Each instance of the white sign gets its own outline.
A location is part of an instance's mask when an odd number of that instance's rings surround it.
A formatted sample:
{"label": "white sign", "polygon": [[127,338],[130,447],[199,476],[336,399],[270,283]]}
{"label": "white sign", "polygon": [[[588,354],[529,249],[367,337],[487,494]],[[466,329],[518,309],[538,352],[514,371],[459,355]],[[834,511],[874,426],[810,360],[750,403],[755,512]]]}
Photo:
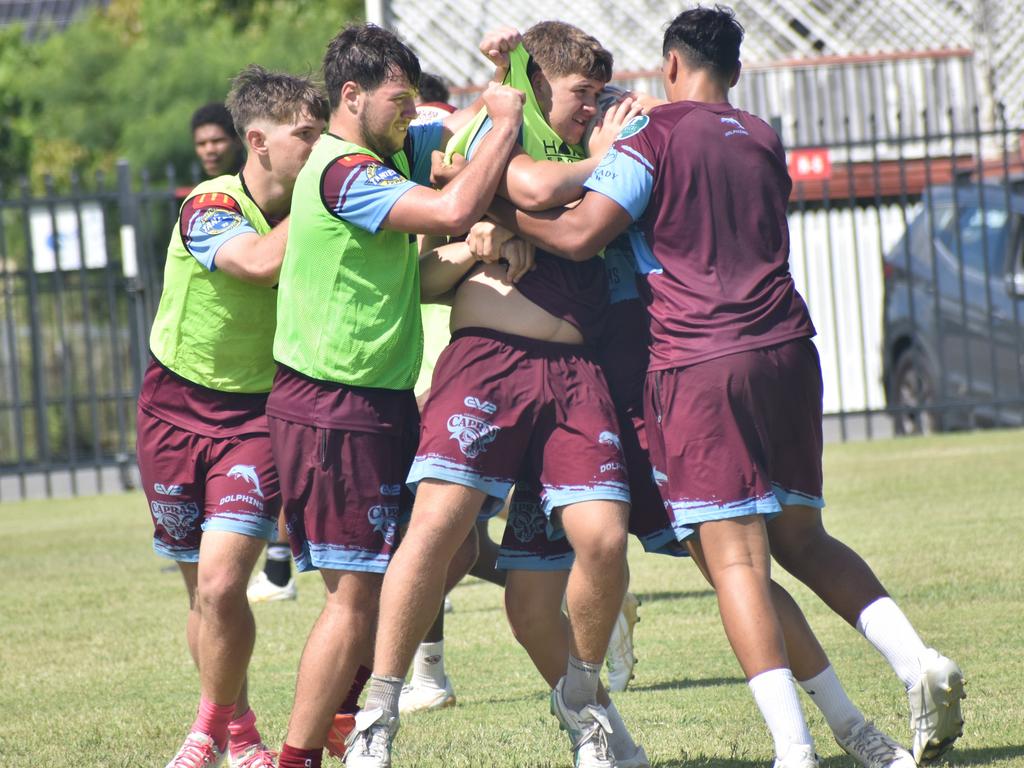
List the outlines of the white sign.
{"label": "white sign", "polygon": [[[30,211],[30,225],[34,271],[39,272],[52,272],[56,270],[58,255],[60,268],[65,271],[81,269],[83,265],[83,250],[84,245],[84,267],[89,268],[101,268],[107,265],[107,255],[103,211],[100,204],[93,201],[74,206],[69,204],[60,204],[53,207],[45,206],[33,206]],[[56,220],[56,232],[54,232],[54,220]]]}

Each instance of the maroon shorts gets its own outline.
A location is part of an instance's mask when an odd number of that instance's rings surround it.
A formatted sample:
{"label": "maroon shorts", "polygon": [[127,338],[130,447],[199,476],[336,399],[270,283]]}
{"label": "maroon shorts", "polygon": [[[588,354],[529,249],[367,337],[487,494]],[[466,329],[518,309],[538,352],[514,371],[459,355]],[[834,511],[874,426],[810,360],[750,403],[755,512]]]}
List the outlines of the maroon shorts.
{"label": "maroon shorts", "polygon": [[732,354],[679,369],[652,371],[646,381],[646,410],[651,463],[679,540],[692,534],[694,525],[706,521],[756,514],[777,515],[782,505],[825,506],[822,497],[822,380],[816,348],[808,337],[765,348]]}
{"label": "maroon shorts", "polygon": [[157,554],[184,562],[198,562],[202,531],[227,531],[270,540],[274,539],[281,502],[277,472],[272,459],[270,441],[266,433],[225,437],[208,437],[176,426],[139,408],[137,415],[137,455],[141,478],[155,527],[153,545]]}
{"label": "maroon shorts", "polygon": [[[384,573],[395,548],[399,518],[411,510],[411,494],[404,484],[415,448],[418,415],[413,392],[354,387],[314,381],[282,367],[279,371],[267,406],[273,455],[279,470],[287,525],[296,567],[301,571],[320,569]],[[301,403],[306,403],[305,416],[295,416]],[[299,422],[314,420],[315,424]]]}
{"label": "maroon shorts", "polygon": [[428,400],[424,407],[420,443],[409,477],[410,487],[427,477],[479,489],[490,497],[484,512],[497,513],[515,481],[523,472],[540,480],[542,504],[547,514],[559,507],[590,500],[629,501],[628,481],[615,412],[600,368],[583,347],[534,340],[485,329],[460,329],[438,359]]}

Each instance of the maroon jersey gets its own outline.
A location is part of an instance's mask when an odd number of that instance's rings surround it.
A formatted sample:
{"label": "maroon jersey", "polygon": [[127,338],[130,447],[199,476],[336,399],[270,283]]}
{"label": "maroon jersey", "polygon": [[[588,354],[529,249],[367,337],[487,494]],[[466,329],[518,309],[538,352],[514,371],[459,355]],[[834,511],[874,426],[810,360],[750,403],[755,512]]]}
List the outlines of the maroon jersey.
{"label": "maroon jersey", "polygon": [[789,270],[789,239],[786,211],[791,185],[781,144],[775,132],[761,120],[726,103],[712,104],[684,101],[661,106],[631,120],[585,186],[614,200],[630,213],[636,223],[631,238],[640,271],[645,277],[643,292],[651,318],[651,370],[682,367],[734,353],[771,346],[815,333],[806,305],[797,292]]}
{"label": "maroon jersey", "polygon": [[556,257],[542,250],[537,250],[535,261],[536,267],[521,278],[516,287],[524,297],[550,314],[568,322],[579,330],[587,344],[595,344],[602,333],[608,305],[608,284],[603,259],[595,257],[583,262],[573,262]]}
{"label": "maroon jersey", "polygon": [[268,434],[268,426],[265,413],[267,394],[228,393],[207,388],[183,378],[164,366],[154,356],[145,372],[137,404],[141,410],[179,428],[205,437],[220,438],[252,434]]}

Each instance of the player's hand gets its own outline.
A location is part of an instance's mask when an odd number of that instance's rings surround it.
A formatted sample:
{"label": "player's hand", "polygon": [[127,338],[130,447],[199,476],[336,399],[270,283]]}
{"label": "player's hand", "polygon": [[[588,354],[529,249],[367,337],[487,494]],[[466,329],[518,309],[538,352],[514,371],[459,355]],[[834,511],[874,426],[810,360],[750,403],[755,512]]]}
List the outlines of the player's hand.
{"label": "player's hand", "polygon": [[493,222],[486,220],[482,220],[472,226],[466,240],[471,253],[477,260],[487,263],[497,262],[502,255],[501,249],[505,243],[513,238],[514,234],[510,231]]}
{"label": "player's hand", "polygon": [[518,30],[511,27],[500,27],[485,34],[479,45],[479,51],[495,65],[494,81],[499,83],[503,82],[509,67],[509,54],[521,41],[522,37]]}
{"label": "player's hand", "polygon": [[482,98],[488,113],[495,125],[502,123],[509,123],[518,126],[521,121],[525,95],[517,89],[491,82],[483,93]]}
{"label": "player's hand", "polygon": [[503,282],[508,285],[513,285],[519,282],[522,277],[534,268],[535,252],[534,246],[519,238],[515,237],[505,242],[501,247],[501,257],[509,264]]}
{"label": "player's hand", "polygon": [[601,157],[608,151],[621,131],[630,120],[642,113],[642,108],[639,102],[630,97],[626,97],[608,108],[604,115],[599,117],[590,135],[588,144],[589,156],[594,157]]}
{"label": "player's hand", "polygon": [[467,162],[465,157],[458,154],[454,154],[450,165],[444,162],[444,153],[435,149],[431,155],[431,163],[430,180],[434,187],[441,189],[456,177],[465,167]]}

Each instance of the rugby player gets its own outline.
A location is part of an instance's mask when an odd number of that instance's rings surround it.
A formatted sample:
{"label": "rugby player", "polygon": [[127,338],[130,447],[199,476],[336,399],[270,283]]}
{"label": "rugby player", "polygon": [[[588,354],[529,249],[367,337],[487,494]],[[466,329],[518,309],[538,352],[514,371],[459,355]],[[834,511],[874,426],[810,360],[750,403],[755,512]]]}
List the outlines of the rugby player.
{"label": "rugby player", "polygon": [[779,616],[770,599],[769,551],[883,653],[909,691],[914,760],[930,762],[947,750],[962,730],[963,677],[955,663],[926,647],[861,557],[826,533],[821,520],[821,377],[809,314],[789,275],[786,209],[791,185],[779,139],[765,123],[727,103],[728,92],[740,76],[739,48],[743,33],[729,8],[684,11],[665,33],[663,78],[670,103],[632,121],[587,184],[589,191],[575,209],[528,215],[497,204],[491,212],[521,233],[569,259],[584,259],[636,221],[630,235],[644,278],[652,335],[645,405],[651,453],[679,538],[687,540],[715,586],[726,632],[774,738],[778,766],[811,766],[817,764],[787,660]]}
{"label": "rugby player", "polygon": [[237,173],[242,167],[244,159],[243,145],[237,133],[228,108],[221,102],[211,102],[197,109],[192,115],[191,124],[193,147],[207,177],[214,178],[227,174]]}
{"label": "rugby player", "polygon": [[[607,304],[607,284],[602,261],[577,266],[538,252],[535,269],[511,286],[501,265],[478,267],[458,289],[452,311],[453,341],[441,355],[423,413],[424,427],[409,482],[416,487],[416,500],[409,529],[384,580],[374,674],[365,709],[357,719],[358,734],[345,763],[349,766],[390,766],[390,743],[398,724],[397,694],[414,649],[442,600],[446,564],[481,512],[499,510],[524,461],[541,481],[543,503],[549,514],[557,509],[559,522],[579,555],[567,581],[571,636],[553,698],[561,723],[570,730],[579,766],[614,766],[607,738],[613,732],[629,739],[621,719],[611,726],[606,709],[598,704],[599,670],[625,591],[625,540],[628,511],[628,492],[615,412],[598,366],[583,343],[597,337]],[[528,64],[525,49],[513,50],[512,84],[526,92],[523,141],[501,183],[502,192],[537,187],[537,176],[521,170],[536,159],[574,162],[584,158],[579,144],[596,109],[596,95],[611,76],[611,55],[572,25],[547,22],[526,33],[527,46],[533,33],[550,53],[550,62]],[[482,115],[463,135],[474,163],[493,128]],[[560,174],[555,191],[563,195],[570,183]],[[629,740],[631,758],[643,752]],[[575,189],[578,196],[585,175],[581,173]]]}
{"label": "rugby player", "polygon": [[267,539],[273,538],[280,502],[277,477],[272,458],[264,408],[275,370],[271,349],[275,327],[276,284],[285,246],[288,212],[295,178],[325,126],[327,101],[308,79],[273,73],[251,64],[235,78],[227,105],[248,149],[247,163],[237,175],[224,175],[198,185],[185,200],[168,250],[163,290],[150,339],[152,358],[145,375],[138,402],[138,462],[155,529],[153,546],[158,554],[177,560],[190,599],[186,638],[200,675],[200,703],[196,720],[169,768],[194,768],[219,764],[228,751],[234,768],[271,768],[274,757],[262,743],[247,699],[246,670],[254,646],[255,626],[245,593],[246,583]]}
{"label": "rugby player", "polygon": [[[523,96],[513,89],[493,84],[481,97],[497,126],[461,175],[441,192],[427,186],[431,154],[447,137],[440,122],[410,127],[420,69],[416,55],[392,33],[370,24],[346,26],[326,47],[324,73],[331,110],[328,128],[296,182],[286,257],[281,275],[274,354],[280,365],[268,403],[268,419],[296,563],[300,570],[319,569],[328,591],[324,608],[310,634],[300,662],[293,707],[279,768],[315,768],[321,764],[323,746],[336,709],[372,650],[380,585],[394,549],[398,518],[408,502],[404,482],[415,445],[418,416],[412,389],[419,369],[423,343],[420,315],[421,278],[413,233],[444,235],[466,232],[481,216],[492,196],[521,122]],[[434,278],[459,277],[468,267],[457,259],[435,258],[422,277],[423,295],[442,292]],[[448,246],[468,254],[465,245]]]}

